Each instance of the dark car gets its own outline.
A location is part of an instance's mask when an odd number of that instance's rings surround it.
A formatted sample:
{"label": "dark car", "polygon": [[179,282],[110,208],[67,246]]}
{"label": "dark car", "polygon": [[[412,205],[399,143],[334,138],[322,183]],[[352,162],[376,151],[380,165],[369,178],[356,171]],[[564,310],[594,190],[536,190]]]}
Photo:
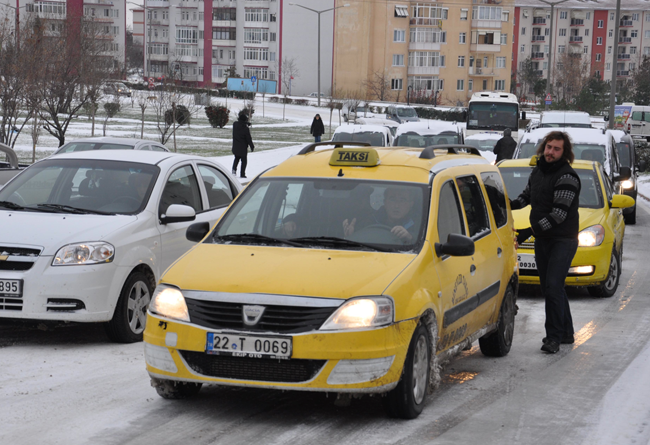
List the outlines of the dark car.
{"label": "dark car", "polygon": [[[634,141],[631,135],[625,133],[619,130],[614,130],[609,132],[611,132],[616,142],[616,147],[618,154],[620,163],[622,167],[629,167],[631,171],[631,177],[621,183],[622,193],[631,197],[637,200],[637,186],[638,172],[646,169],[645,161],[639,161],[636,153]],[[636,224],[636,202],[633,207],[627,208],[623,211],[626,224]]]}

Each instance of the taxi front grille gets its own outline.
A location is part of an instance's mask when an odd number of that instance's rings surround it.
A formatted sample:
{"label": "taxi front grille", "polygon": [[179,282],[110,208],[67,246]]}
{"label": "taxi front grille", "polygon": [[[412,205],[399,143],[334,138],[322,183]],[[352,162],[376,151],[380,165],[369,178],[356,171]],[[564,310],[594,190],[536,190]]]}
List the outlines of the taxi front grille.
{"label": "taxi front grille", "polygon": [[39,249],[26,248],[6,246],[0,246],[0,270],[17,271],[22,271],[29,270],[37,260],[41,252]]}
{"label": "taxi front grille", "polygon": [[18,298],[8,297],[0,297],[0,310],[17,311],[22,311],[23,303],[22,299]]}
{"label": "taxi front grille", "polygon": [[273,382],[298,383],[309,381],[315,377],[325,364],[327,360],[308,360],[292,359],[288,360],[266,359],[212,355],[201,352],[179,350],[180,354],[192,370],[204,376],[242,380]]}
{"label": "taxi front grille", "polygon": [[191,322],[201,326],[216,329],[242,329],[248,331],[258,331],[292,333],[305,332],[318,329],[337,308],[331,307],[316,307],[268,305],[258,323],[253,326],[245,325],[243,321],[243,303],[235,303],[201,300],[186,298]]}

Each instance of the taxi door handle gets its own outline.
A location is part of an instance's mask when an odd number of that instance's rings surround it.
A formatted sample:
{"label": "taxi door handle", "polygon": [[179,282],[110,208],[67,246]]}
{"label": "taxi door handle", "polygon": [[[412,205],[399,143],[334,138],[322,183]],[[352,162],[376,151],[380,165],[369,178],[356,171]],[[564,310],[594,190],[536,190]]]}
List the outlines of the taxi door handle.
{"label": "taxi door handle", "polygon": [[499,246],[497,249],[497,255],[500,259],[502,252],[502,250]]}
{"label": "taxi door handle", "polygon": [[473,275],[474,275],[474,274],[476,270],[476,267],[473,263],[470,267],[470,274]]}

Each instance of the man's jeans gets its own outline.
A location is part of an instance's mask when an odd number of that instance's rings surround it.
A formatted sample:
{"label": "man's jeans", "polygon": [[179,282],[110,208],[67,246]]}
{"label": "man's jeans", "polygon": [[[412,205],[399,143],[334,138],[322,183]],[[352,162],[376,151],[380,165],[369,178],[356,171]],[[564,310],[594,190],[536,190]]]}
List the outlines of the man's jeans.
{"label": "man's jeans", "polygon": [[546,338],[560,343],[563,338],[574,334],[573,324],[567,295],[564,287],[569,268],[578,246],[578,239],[556,238],[535,239],[535,253],[537,268],[539,273],[541,287],[545,300],[546,320],[545,324],[546,332]]}

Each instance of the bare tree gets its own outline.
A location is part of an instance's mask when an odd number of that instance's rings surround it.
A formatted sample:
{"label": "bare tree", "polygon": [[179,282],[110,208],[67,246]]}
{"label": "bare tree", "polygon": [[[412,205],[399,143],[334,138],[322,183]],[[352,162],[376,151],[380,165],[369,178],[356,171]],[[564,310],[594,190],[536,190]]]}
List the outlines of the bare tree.
{"label": "bare tree", "polygon": [[41,131],[41,120],[37,114],[32,118],[32,122],[30,134],[32,141],[33,145],[32,150],[32,164],[36,159],[36,146],[40,137]]}
{"label": "bare tree", "polygon": [[282,58],[280,62],[281,70],[280,74],[282,89],[283,87],[283,120],[285,120],[285,114],[286,104],[290,91],[292,80],[299,77],[299,71],[297,67],[297,63],[295,58]]}
{"label": "bare tree", "polygon": [[103,123],[103,136],[106,136],[106,130],[107,124],[109,119],[114,117],[120,110],[121,106],[121,101],[119,95],[113,95],[110,101],[104,104],[104,109],[106,113],[106,116]]}
{"label": "bare tree", "polygon": [[375,71],[370,79],[363,81],[362,85],[367,91],[369,96],[381,101],[390,100],[391,86],[390,77],[386,71]]}
{"label": "bare tree", "polygon": [[145,112],[148,106],[151,99],[155,100],[155,96],[151,96],[149,92],[145,91],[143,92],[138,92],[136,97],[136,101],[141,111],[141,135],[140,137],[142,140],[144,132],[144,128]]}
{"label": "bare tree", "polygon": [[[347,110],[347,114],[345,111],[343,116],[346,121],[349,121],[352,117],[354,122],[356,123],[357,113],[357,108],[360,106],[364,99],[364,92],[359,89],[354,90],[348,90],[343,93],[344,98],[343,103],[343,107]],[[354,112],[354,116],[352,116],[352,112]]]}
{"label": "bare tree", "polygon": [[588,82],[590,77],[589,68],[589,60],[580,53],[575,53],[565,52],[558,55],[558,61],[554,71],[554,78],[556,93],[563,100],[567,102],[572,102]]}

